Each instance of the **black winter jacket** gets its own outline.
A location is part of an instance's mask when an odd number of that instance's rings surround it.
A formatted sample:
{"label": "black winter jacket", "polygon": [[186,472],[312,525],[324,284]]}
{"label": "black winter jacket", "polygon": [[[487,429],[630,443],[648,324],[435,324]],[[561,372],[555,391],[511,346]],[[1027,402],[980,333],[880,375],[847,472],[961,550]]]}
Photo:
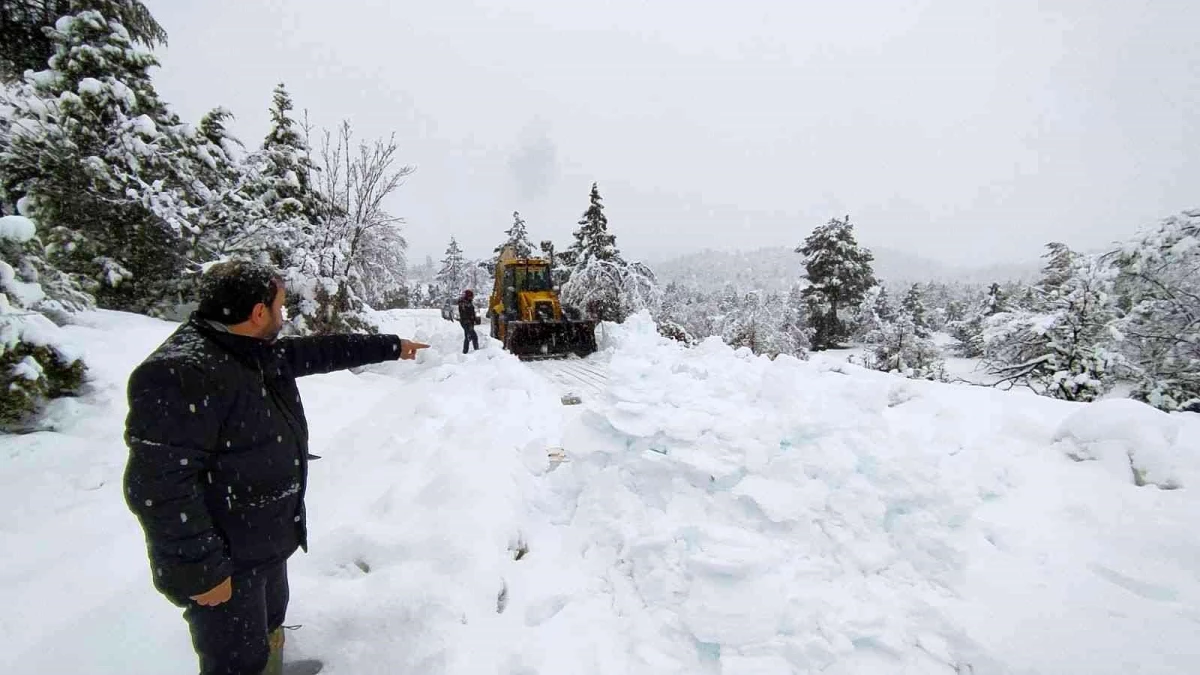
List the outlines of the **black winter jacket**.
{"label": "black winter jacket", "polygon": [[461,296],[457,302],[460,324],[464,326],[474,326],[478,323],[476,311],[473,301]]}
{"label": "black winter jacket", "polygon": [[229,333],[193,316],[132,372],[128,385],[129,413],[125,429],[129,455],[124,478],[126,501],[144,529],[155,586],[176,604],[185,605],[189,597],[209,591],[233,573],[287,558],[299,547],[307,549],[304,498],[307,476],[308,430],[296,378],[400,358],[400,339],[393,335],[343,335],[279,339],[273,343]]}

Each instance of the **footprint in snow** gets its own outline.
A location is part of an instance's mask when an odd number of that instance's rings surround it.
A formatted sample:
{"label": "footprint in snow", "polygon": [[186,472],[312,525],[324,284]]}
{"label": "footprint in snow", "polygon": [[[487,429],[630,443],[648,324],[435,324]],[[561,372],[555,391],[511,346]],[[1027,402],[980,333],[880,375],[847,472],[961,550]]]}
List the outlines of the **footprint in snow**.
{"label": "footprint in snow", "polygon": [[567,605],[570,599],[568,596],[561,596],[555,595],[537,602],[531,605],[526,611],[525,622],[526,626],[531,627],[535,627],[541,625],[555,616]]}

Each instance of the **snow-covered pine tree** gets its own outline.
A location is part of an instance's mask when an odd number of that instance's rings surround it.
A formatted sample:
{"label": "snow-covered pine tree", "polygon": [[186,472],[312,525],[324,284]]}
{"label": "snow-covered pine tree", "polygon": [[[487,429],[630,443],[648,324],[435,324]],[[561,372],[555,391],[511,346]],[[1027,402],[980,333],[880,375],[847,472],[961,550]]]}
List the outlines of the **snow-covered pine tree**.
{"label": "snow-covered pine tree", "polygon": [[155,20],[143,3],[136,0],[0,0],[0,66],[0,83],[12,83],[20,81],[27,70],[40,71],[45,69],[50,58],[55,54],[56,46],[45,28],[54,27],[59,18],[88,10],[96,10],[107,18],[114,19],[127,29],[130,41],[150,49],[167,43],[167,33]]}
{"label": "snow-covered pine tree", "polygon": [[441,305],[432,301],[428,282],[410,282],[407,292],[407,296],[409,300],[409,306],[416,308],[426,308]]}
{"label": "snow-covered pine tree", "polygon": [[58,327],[44,316],[45,311],[56,308],[56,301],[48,297],[39,283],[38,268],[44,260],[44,252],[33,222],[20,216],[0,217],[0,389],[6,393],[0,400],[0,431],[28,430],[35,425],[37,415],[49,399],[77,393],[83,382],[86,368],[82,359],[63,343]]}
{"label": "snow-covered pine tree", "polygon": [[852,334],[855,339],[865,342],[870,335],[895,318],[897,311],[887,290],[886,285],[879,284],[870,288],[864,293],[863,300],[858,306],[854,313]]}
{"label": "snow-covered pine tree", "polygon": [[488,258],[474,260],[468,260],[464,271],[465,281],[465,287],[474,290],[477,301],[484,301],[490,293],[493,283],[495,269]]}
{"label": "snow-covered pine tree", "polygon": [[1008,303],[1006,295],[998,283],[992,283],[988,290],[985,302],[982,309],[984,316],[990,316],[1002,312],[1007,311]]}
{"label": "snow-covered pine tree", "polygon": [[807,358],[808,354],[811,349],[811,332],[808,327],[802,290],[799,285],[793,285],[789,290],[783,314],[784,322],[782,330],[787,342],[792,347],[788,353],[799,358]]}
{"label": "snow-covered pine tree", "polygon": [[[690,339],[694,341],[715,334],[712,317],[717,311],[711,306],[710,297],[697,289],[678,284],[674,284],[665,291],[661,312],[670,320],[678,324]],[[666,314],[666,308],[670,304],[670,312]]]}
{"label": "snow-covered pine tree", "polygon": [[944,362],[938,349],[928,337],[922,336],[912,313],[904,308],[892,319],[885,322],[867,338],[868,348],[860,362],[864,367],[885,372],[899,374],[912,379],[941,380],[945,377]]}
{"label": "snow-covered pine tree", "polygon": [[556,261],[570,270],[561,288],[562,300],[568,307],[580,309],[595,320],[620,322],[637,311],[647,310],[654,314],[661,299],[661,292],[654,274],[644,263],[625,261],[616,247],[615,238],[608,230],[608,226],[597,184],[593,182],[589,206],[579,222],[580,227],[574,233],[575,241],[569,251],[558,253]]}
{"label": "snow-covered pine tree", "polygon": [[722,338],[725,343],[734,348],[747,348],[756,354],[769,354],[770,346],[770,322],[763,307],[763,300],[761,292],[751,292],[743,295],[731,309],[724,322]]}
{"label": "snow-covered pine tree", "polygon": [[96,0],[85,4],[113,8],[108,15],[94,10],[61,17],[47,34],[56,51],[47,70],[30,74],[6,94],[12,117],[8,141],[0,155],[4,200],[10,204],[24,197],[28,212],[43,226],[50,264],[70,274],[75,286],[96,296],[103,307],[154,312],[181,301],[186,287],[182,274],[189,266],[189,243],[197,234],[196,211],[210,197],[208,188],[196,177],[192,136],[156,94],[147,71],[158,63],[153,56],[132,44],[128,30],[115,18],[122,3]]}
{"label": "snow-covered pine tree", "polygon": [[1184,410],[1200,413],[1200,208],[1166,218],[1108,256],[1120,269],[1119,286],[1125,313],[1117,325],[1124,337],[1122,349],[1134,371],[1137,383],[1134,396],[1165,411]]}
{"label": "snow-covered pine tree", "polygon": [[1077,254],[1063,245],[1049,245],[1048,263],[1042,279],[1036,287],[1038,311],[1003,312],[987,318],[984,326],[985,359],[991,373],[999,377],[1002,385],[1025,384],[1041,394],[1072,401],[1093,401],[1111,388],[1120,357],[1113,349],[1116,309],[1113,293],[1116,270],[1098,257]]}
{"label": "snow-covered pine tree", "polygon": [[1052,242],[1046,245],[1047,252],[1042,256],[1047,262],[1043,267],[1041,277],[1035,288],[1040,299],[1044,302],[1053,298],[1058,291],[1070,278],[1074,270],[1073,262],[1078,254],[1073,251],[1066,245],[1060,242]]}
{"label": "snow-covered pine tree", "polygon": [[695,344],[696,340],[684,325],[684,317],[686,313],[686,299],[682,288],[676,282],[671,282],[664,288],[662,301],[655,319],[657,329],[660,334],[689,346]]}
{"label": "snow-covered pine tree", "polygon": [[978,358],[984,354],[984,314],[978,312],[958,321],[953,321],[948,324],[949,333],[955,340],[953,347],[955,353],[965,358]]}
{"label": "snow-covered pine tree", "polygon": [[623,268],[618,262],[591,257],[571,268],[569,278],[560,291],[561,302],[568,311],[579,311],[596,320],[603,321],[621,322],[627,317],[623,314],[621,293],[624,282]]}
{"label": "snow-covered pine tree", "polygon": [[264,204],[252,197],[251,190],[255,180],[254,167],[247,163],[247,152],[242,142],[230,133],[225,123],[234,116],[225,108],[216,108],[203,116],[193,136],[191,150],[198,179],[209,189],[209,198],[201,205],[197,218],[199,233],[193,239],[193,249],[189,256],[191,260],[201,262],[234,257],[255,257],[252,243],[255,235],[268,219]]}
{"label": "snow-covered pine tree", "polygon": [[754,291],[744,295],[733,315],[727,318],[722,339],[733,348],[747,347],[757,355],[763,355],[774,358],[781,354],[804,358],[807,354],[805,341],[801,335],[797,335],[791,323],[794,319],[789,313],[786,301],[780,294]]}
{"label": "snow-covered pine tree", "polygon": [[921,284],[913,284],[906,294],[902,302],[902,310],[910,317],[917,336],[923,338],[930,338],[931,332],[928,324],[927,311],[922,294]]}
{"label": "snow-covered pine tree", "polygon": [[505,247],[512,247],[515,256],[519,258],[528,258],[533,256],[536,249],[529,240],[525,222],[520,216],[519,212],[513,211],[513,224],[505,233],[506,237],[505,241],[496,247],[489,266],[494,268],[497,259]]}
{"label": "snow-covered pine tree", "polygon": [[929,338],[930,333],[924,326],[924,308],[919,286],[913,285],[897,308],[883,286],[877,286],[868,291],[859,314],[859,330],[868,330],[862,340],[867,346],[867,352],[860,358],[851,360],[871,369],[899,374],[914,379],[944,379],[944,364],[940,352]]}
{"label": "snow-covered pine tree", "polygon": [[592,260],[613,261],[620,262],[621,258],[615,242],[615,236],[608,232],[608,224],[597,183],[592,184],[589,206],[578,223],[579,227],[574,233],[575,240],[570,249],[572,266],[583,266]]}
{"label": "snow-covered pine tree", "polygon": [[816,350],[835,348],[850,335],[842,314],[853,311],[862,300],[867,290],[876,284],[871,264],[874,258],[869,250],[859,246],[853,235],[853,229],[848,216],[842,220],[832,219],[827,224],[816,229],[795,251],[805,256],[806,277],[810,283],[803,291],[809,323],[813,330],[812,346]]}
{"label": "snow-covered pine tree", "polygon": [[457,242],[456,238],[452,236],[439,270],[436,276],[437,293],[443,298],[457,298],[466,288],[466,274],[467,263]]}
{"label": "snow-covered pine tree", "polygon": [[[269,264],[282,271],[288,279],[289,290],[304,293],[308,284],[303,277],[316,277],[316,232],[321,216],[330,210],[310,183],[314,167],[308,142],[291,115],[294,105],[285,85],[281,83],[274,90],[270,112],[271,124],[261,149],[250,160],[253,165],[253,182],[245,188],[249,196],[258,202],[257,208],[265,215],[250,240],[239,245],[239,255]],[[315,312],[317,308],[311,307],[307,313]],[[300,271],[307,266],[306,275]]]}

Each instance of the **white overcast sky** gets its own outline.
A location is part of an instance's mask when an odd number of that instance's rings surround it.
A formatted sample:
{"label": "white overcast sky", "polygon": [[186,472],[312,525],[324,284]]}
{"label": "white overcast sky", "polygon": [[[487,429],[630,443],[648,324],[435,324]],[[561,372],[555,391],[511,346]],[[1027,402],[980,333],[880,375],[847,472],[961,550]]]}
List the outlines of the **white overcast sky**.
{"label": "white overcast sky", "polygon": [[548,237],[565,246],[586,203],[591,181],[598,181],[619,246],[630,256],[657,259],[702,248],[739,249],[795,244],[829,217],[850,214],[865,244],[898,248],[950,263],[978,264],[1034,258],[1051,239],[1087,249],[1130,235],[1138,226],[1200,203],[1200,4],[1192,0],[870,0],[835,2],[768,0],[611,1],[515,0],[511,2],[343,0],[144,0],[171,36],[155,81],[164,98],[190,122],[218,104],[235,112],[234,131],[248,144],[258,144],[266,131],[271,88],[282,80],[319,126],[349,119],[363,138],[397,133],[404,161],[418,168],[390,205],[405,220],[412,261],[440,256],[453,233],[471,256],[488,254],[519,209],[535,241]]}

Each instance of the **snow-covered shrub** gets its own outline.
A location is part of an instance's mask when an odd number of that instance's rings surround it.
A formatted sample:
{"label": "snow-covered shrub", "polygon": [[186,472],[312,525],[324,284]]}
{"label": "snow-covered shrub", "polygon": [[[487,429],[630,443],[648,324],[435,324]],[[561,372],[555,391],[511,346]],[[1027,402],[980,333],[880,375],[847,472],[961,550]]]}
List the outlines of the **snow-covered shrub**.
{"label": "snow-covered shrub", "polygon": [[985,359],[992,374],[999,376],[1003,384],[1028,386],[1040,394],[1071,401],[1094,401],[1112,388],[1117,369],[1124,361],[1113,347],[1120,334],[1113,329],[1116,309],[1112,292],[1116,270],[1097,257],[1080,255],[1058,245],[1051,245],[1050,263],[1036,289],[1037,301],[1034,310],[1018,309],[989,316],[984,325]]}
{"label": "snow-covered shrub", "polygon": [[1110,255],[1119,267],[1118,287],[1125,313],[1116,326],[1122,335],[1121,352],[1128,360],[1136,380],[1135,397],[1163,410],[1180,410],[1200,412],[1200,210],[1194,210],[1166,219]]}
{"label": "snow-covered shrub", "polygon": [[660,319],[656,321],[659,334],[682,343],[688,346],[694,345],[698,340],[688,332],[685,327],[671,319]]}
{"label": "snow-covered shrub", "polygon": [[921,335],[922,331],[907,311],[902,311],[895,318],[881,325],[867,337],[867,350],[861,358],[852,360],[862,366],[875,370],[897,374],[914,379],[945,380],[944,361],[936,345],[927,337]]}
{"label": "snow-covered shrub", "polygon": [[0,392],[0,429],[10,431],[28,428],[48,399],[76,393],[82,384],[86,368],[83,362],[65,343],[58,327],[34,308],[42,306],[62,309],[62,305],[48,298],[37,281],[36,268],[27,251],[37,251],[41,245],[35,236],[36,229],[32,221],[18,216],[0,217]]}
{"label": "snow-covered shrub", "polygon": [[570,278],[560,291],[562,304],[580,309],[593,319],[620,322],[640,311],[656,312],[662,301],[662,293],[651,270],[641,263],[624,261],[619,259],[604,260],[599,258],[591,258],[573,270]]}

